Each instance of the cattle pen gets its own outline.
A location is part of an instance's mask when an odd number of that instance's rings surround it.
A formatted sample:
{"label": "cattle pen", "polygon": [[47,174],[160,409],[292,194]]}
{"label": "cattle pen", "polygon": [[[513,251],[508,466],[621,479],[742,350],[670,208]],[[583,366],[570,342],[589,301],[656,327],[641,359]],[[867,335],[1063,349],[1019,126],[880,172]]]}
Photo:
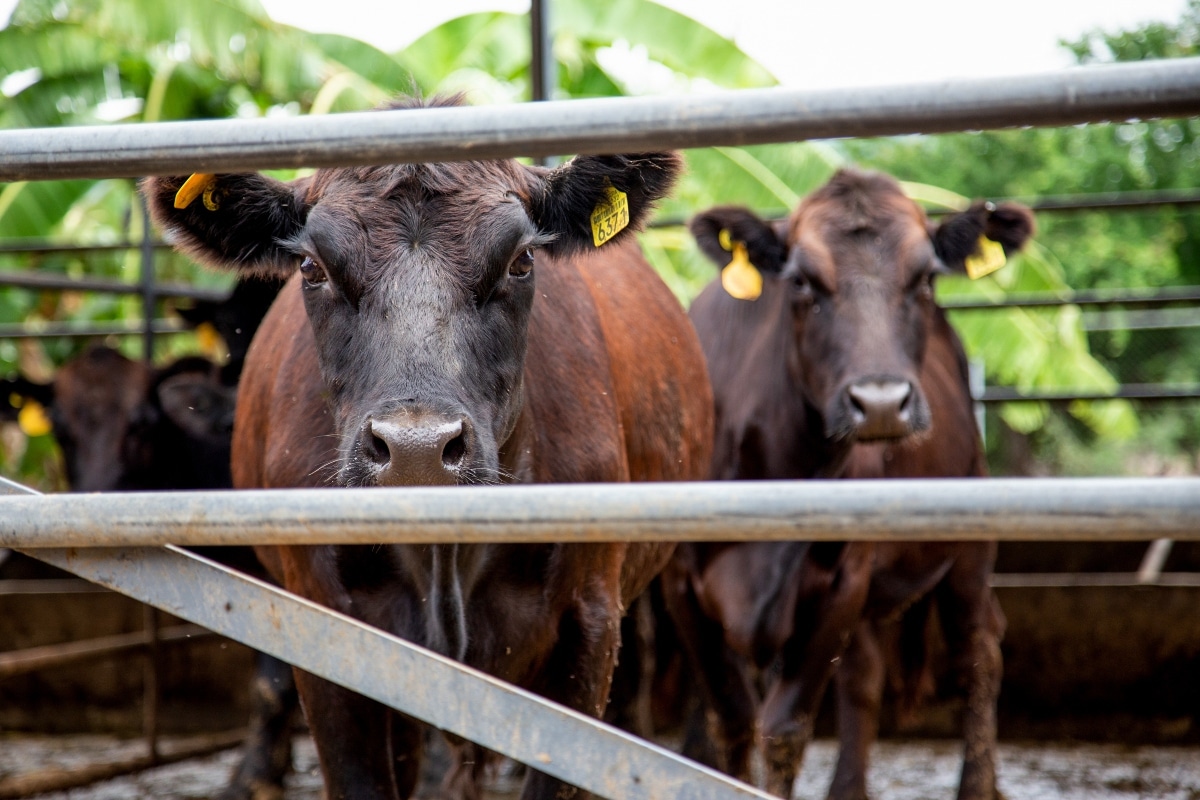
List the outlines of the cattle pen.
{"label": "cattle pen", "polygon": [[[42,496],[6,482],[0,502],[0,547],[11,547],[327,678],[504,755],[608,798],[768,796],[587,717],[180,549],[187,545],[264,544],[790,539],[1119,541],[1200,540],[1200,478],[954,481],[493,487],[434,489]],[[1035,76],[830,92],[747,90],[694,97],[548,102],[537,106],[439,109],[301,118],[0,132],[0,181],[36,180],[586,153],[1049,125],[1200,115],[1200,58],[1084,68]]]}

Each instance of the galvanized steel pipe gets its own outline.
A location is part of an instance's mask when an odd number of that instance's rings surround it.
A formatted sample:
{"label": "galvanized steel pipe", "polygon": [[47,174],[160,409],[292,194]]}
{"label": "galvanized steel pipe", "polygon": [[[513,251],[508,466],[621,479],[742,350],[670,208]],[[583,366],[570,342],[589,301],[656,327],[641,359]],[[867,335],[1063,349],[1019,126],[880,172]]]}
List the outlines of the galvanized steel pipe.
{"label": "galvanized steel pipe", "polygon": [[611,98],[500,106],[353,113],[279,119],[227,120],[0,131],[0,181],[73,178],[135,177],[140,175],[494,158],[751,144],[837,137],[862,137],[1194,115],[1200,113],[1200,57],[1084,67],[1039,74],[863,88],[809,91],[782,88],[730,91],[674,97]]}
{"label": "galvanized steel pipe", "polygon": [[0,548],[344,543],[406,543],[787,540],[1053,540],[1070,541],[1200,539],[1200,478],[1115,478],[1111,479],[1039,479],[731,482],[711,483],[599,484],[389,489],[327,489],[24,496],[0,497]]}

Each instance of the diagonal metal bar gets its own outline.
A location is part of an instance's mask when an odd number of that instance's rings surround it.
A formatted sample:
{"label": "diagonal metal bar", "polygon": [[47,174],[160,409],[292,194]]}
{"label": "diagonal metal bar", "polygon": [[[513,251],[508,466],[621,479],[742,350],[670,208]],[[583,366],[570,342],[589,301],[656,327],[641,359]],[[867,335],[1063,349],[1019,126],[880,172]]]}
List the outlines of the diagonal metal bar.
{"label": "diagonal metal bar", "polygon": [[671,97],[607,98],[468,108],[443,108],[247,120],[226,120],[0,131],[0,181],[73,178],[130,177],[154,174],[479,159],[753,144],[835,137],[863,137],[1193,115],[1200,113],[1200,57],[1073,68],[1039,74],[833,90],[753,89]]}
{"label": "diagonal metal bar", "polygon": [[176,547],[157,548],[37,550],[28,554],[267,653],[379,701],[391,707],[611,800],[656,800],[667,797],[683,800],[769,800],[766,794],[617,729],[333,611]]}
{"label": "diagonal metal bar", "polygon": [[1059,540],[1063,541],[1200,539],[1200,478],[1098,478],[1056,479],[998,478],[985,481],[966,479],[783,481],[552,485],[73,494],[38,497],[0,497],[0,547],[56,547],[186,545],[437,543],[788,540],[864,541]]}

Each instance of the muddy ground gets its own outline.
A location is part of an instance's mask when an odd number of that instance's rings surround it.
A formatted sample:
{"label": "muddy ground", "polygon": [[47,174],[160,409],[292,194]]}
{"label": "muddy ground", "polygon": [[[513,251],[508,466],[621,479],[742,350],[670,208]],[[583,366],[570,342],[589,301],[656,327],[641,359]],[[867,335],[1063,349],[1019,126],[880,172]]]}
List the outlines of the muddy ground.
{"label": "muddy ground", "polygon": [[[999,785],[1008,800],[1130,800],[1134,798],[1168,798],[1172,800],[1200,800],[1200,747],[1123,747],[1117,745],[1006,743],[1001,746]],[[885,741],[878,746],[869,785],[874,800],[949,800],[955,796],[960,747],[952,741]],[[219,755],[185,762],[67,792],[40,796],[49,800],[190,800],[214,797],[223,784],[236,754],[231,751]],[[139,755],[144,746],[140,741],[93,736],[13,737],[0,739],[0,778],[41,769],[64,768]],[[835,744],[824,739],[811,747],[793,797],[802,800],[823,798],[833,766]],[[320,778],[312,743],[304,736],[297,740],[294,775],[290,778],[286,800],[320,800]],[[505,784],[489,794],[497,800],[514,796]]]}

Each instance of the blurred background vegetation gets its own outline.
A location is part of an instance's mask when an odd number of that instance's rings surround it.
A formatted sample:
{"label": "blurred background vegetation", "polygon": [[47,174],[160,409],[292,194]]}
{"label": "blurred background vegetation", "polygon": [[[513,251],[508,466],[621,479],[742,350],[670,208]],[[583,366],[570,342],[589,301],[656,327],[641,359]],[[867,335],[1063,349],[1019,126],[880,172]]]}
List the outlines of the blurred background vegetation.
{"label": "blurred background vegetation", "polygon": [[[369,108],[397,93],[465,91],[474,104],[521,102],[529,98],[530,36],[527,16],[497,12],[466,15],[433,29],[399,52],[387,53],[345,36],[313,33],[273,22],[255,0],[21,0],[0,38],[0,126],[15,128],[189,119],[332,113]],[[932,208],[962,207],[973,197],[1015,197],[1200,187],[1200,119],[933,136],[689,150],[689,174],[642,239],[648,257],[684,303],[717,274],[678,222],[715,203],[742,203],[765,213],[783,213],[843,164],[889,171]],[[554,0],[553,49],[558,71],[555,99],[763,87],[776,83],[771,74],[727,40],[690,18],[646,0]],[[1109,391],[1125,382],[1200,383],[1200,367],[1192,357],[1200,329],[1088,331],[1078,306],[1051,309],[954,312],[954,321],[990,383],[1031,390]],[[1133,212],[1081,212],[1040,215],[1037,243],[1003,270],[979,281],[942,279],[939,296],[1000,298],[1015,293],[1200,284],[1200,210],[1168,206]],[[986,428],[992,468],[998,474],[1150,474],[1195,472],[1200,433],[1200,402],[1146,405],[1106,400],[1057,406],[1022,402],[988,410]],[[133,181],[20,182],[0,186],[0,246],[35,239],[84,245],[139,241],[144,233]],[[1080,64],[1193,55],[1199,50],[1200,0],[1191,0],[1181,21],[1131,31],[1097,32],[1067,44]],[[0,323],[140,320],[140,298],[0,288]],[[133,251],[104,254],[0,254],[0,268],[138,280],[139,255]],[[15,425],[0,425],[0,473],[48,490],[62,487],[50,436],[25,437]],[[75,339],[0,339],[0,373],[43,380],[87,344]],[[226,288],[231,278],[200,269],[180,256],[159,250],[156,280]],[[207,347],[195,334],[159,336],[154,357],[160,362]],[[109,342],[140,358],[140,340],[128,337]],[[173,313],[165,301],[158,316]]]}

